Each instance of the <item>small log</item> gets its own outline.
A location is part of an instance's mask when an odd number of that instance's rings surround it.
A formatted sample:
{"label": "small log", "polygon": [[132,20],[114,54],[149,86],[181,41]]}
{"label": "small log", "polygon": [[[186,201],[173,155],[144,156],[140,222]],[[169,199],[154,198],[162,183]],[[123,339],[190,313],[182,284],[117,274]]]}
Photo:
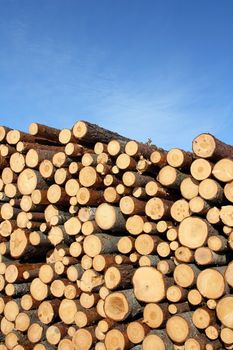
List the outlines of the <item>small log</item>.
{"label": "small log", "polygon": [[72,159],[66,156],[65,152],[57,152],[53,155],[52,159],[52,163],[56,168],[67,167],[69,166],[72,161]]}
{"label": "small log", "polygon": [[167,299],[173,303],[177,303],[182,301],[186,301],[187,299],[188,292],[187,289],[185,289],[178,285],[176,285],[168,287],[166,294]]}
{"label": "small log", "polygon": [[39,166],[39,171],[42,177],[45,179],[50,181],[54,179],[55,169],[55,168],[51,161],[46,159],[42,161]]}
{"label": "small log", "polygon": [[123,175],[122,180],[125,186],[126,185],[128,187],[141,187],[145,186],[148,182],[153,181],[153,178],[149,176],[141,175],[141,174],[130,171],[126,171]]}
{"label": "small log", "polygon": [[212,235],[217,234],[217,232],[206,220],[196,217],[188,217],[183,220],[180,224],[179,228],[178,233],[179,240],[181,244],[191,249],[193,249],[198,248],[202,246],[206,243],[209,236]]}
{"label": "small log", "polygon": [[195,251],[195,255],[194,256],[197,263],[197,264],[202,266],[207,265],[224,265],[227,263],[227,259],[226,255],[223,255],[217,254],[207,247],[200,247]]}
{"label": "small log", "polygon": [[[109,146],[101,142],[96,142],[95,146],[94,147],[94,152],[98,155],[104,152],[106,152],[109,150],[107,149],[108,147]],[[110,142],[112,142],[111,140]]]}
{"label": "small log", "polygon": [[187,176],[186,174],[182,173],[178,170],[168,165],[167,165],[160,170],[158,175],[157,177],[157,181],[159,181],[162,185],[167,187],[170,188],[178,189],[180,187],[181,183]]}
{"label": "small log", "polygon": [[213,135],[205,133],[201,134],[194,139],[192,144],[195,155],[202,158],[210,158],[215,160],[223,158],[233,158],[233,150],[232,146],[226,144],[216,138]]}
{"label": "small log", "polygon": [[108,317],[113,320],[118,321],[122,321],[126,319],[130,316],[133,317],[142,312],[142,307],[135,298],[134,293],[132,289],[131,289],[126,290],[112,293],[107,296],[104,302],[104,310],[107,316]]}
{"label": "small log", "polygon": [[118,231],[125,230],[125,220],[119,208],[115,207],[112,206],[106,203],[102,203],[104,204],[99,205],[96,211],[95,215],[95,219],[98,226],[102,229],[107,230]]}
{"label": "small log", "polygon": [[193,326],[191,315],[192,317],[192,313],[189,312],[178,315],[172,316],[168,321],[166,325],[166,331],[170,339],[174,342],[180,344],[184,343],[187,339],[191,337],[195,337],[198,333],[197,329]]}
{"label": "small log", "polygon": [[68,142],[65,147],[65,151],[66,155],[70,157],[71,158],[75,158],[83,156],[84,152],[85,152],[85,148],[81,145],[76,143],[74,143]]}
{"label": "small log", "polygon": [[80,205],[88,205],[92,206],[93,205],[97,205],[101,204],[104,200],[104,195],[102,191],[96,191],[92,189],[84,188],[86,187],[80,187],[82,188],[78,189],[76,197],[77,197],[77,200]]}
{"label": "small log", "polygon": [[211,176],[212,170],[214,166],[211,162],[205,159],[200,158],[193,161],[190,168],[191,176],[192,174],[193,178],[199,181],[205,180]]}
{"label": "small log", "polygon": [[135,170],[137,165],[137,164],[136,160],[125,153],[122,153],[117,157],[116,162],[117,167],[121,170]]}
{"label": "small log", "polygon": [[39,172],[35,170],[27,168],[23,170],[20,174],[18,178],[17,185],[19,190],[22,195],[30,195],[36,189],[46,189],[47,185],[45,181],[41,176]]}
{"label": "small log", "polygon": [[170,217],[170,212],[173,202],[163,199],[155,197],[153,198],[151,198],[146,204],[145,211],[147,216],[148,215],[151,219],[155,220],[166,219]]}
{"label": "small log", "polygon": [[55,204],[59,202],[59,204],[64,206],[68,204],[69,202],[69,197],[64,189],[59,186],[60,185],[54,184],[48,188],[47,195],[47,197],[50,203]]}
{"label": "small log", "polygon": [[64,128],[66,129],[62,129],[59,134],[59,142],[64,145],[69,143],[70,142],[76,142],[76,138],[72,135],[72,131],[70,129]]}
{"label": "small log", "polygon": [[205,329],[216,321],[215,314],[216,313],[212,310],[210,310],[206,307],[201,307],[199,308],[198,308],[193,312],[192,317],[193,324],[199,329]]}
{"label": "small log", "polygon": [[173,276],[176,283],[178,285],[184,288],[192,287],[196,283],[197,277],[200,271],[199,270],[195,265],[191,264],[180,264],[175,268]]}
{"label": "small log", "polygon": [[209,203],[205,201],[202,197],[198,196],[193,198],[192,198],[189,203],[189,206],[192,213],[202,215],[206,215],[208,212],[210,208],[210,207]]}
{"label": "small log", "polygon": [[127,335],[130,342],[134,344],[138,344],[142,342],[147,334],[150,332],[150,328],[143,322],[145,321],[141,319],[141,320],[134,321],[129,323],[127,327]]}
{"label": "small log", "polygon": [[220,209],[219,209],[216,207],[211,207],[208,211],[206,215],[206,217],[207,221],[211,224],[219,224],[220,222]]}
{"label": "small log", "polygon": [[175,252],[175,256],[178,262],[180,262],[189,263],[194,261],[194,252],[190,249],[187,247],[181,246],[180,248],[179,246]]}
{"label": "small log", "polygon": [[147,221],[146,217],[145,217],[138,215],[135,215],[128,217],[126,223],[126,228],[129,233],[133,235],[138,235],[143,232],[144,228],[144,225]]}
{"label": "small log", "polygon": [[203,298],[199,291],[196,289],[191,289],[188,293],[187,297],[190,304],[194,306],[197,306],[201,304],[203,300]]}
{"label": "small log", "polygon": [[101,318],[101,317],[97,312],[95,307],[87,309],[84,311],[77,311],[77,313],[75,315],[75,324],[80,328],[87,327],[97,323]]}
{"label": "small log", "polygon": [[204,270],[200,272],[197,278],[197,288],[203,297],[210,299],[217,299],[224,295],[227,291],[228,289],[226,283],[224,279],[223,274],[225,267],[221,267],[223,268],[209,268]]}
{"label": "small log", "polygon": [[187,200],[183,199],[179,199],[172,204],[171,209],[171,214],[172,218],[178,222],[180,222],[184,220],[186,218],[190,216],[191,216],[190,206]]}
{"label": "small log", "polygon": [[78,121],[78,122],[74,124],[72,131],[73,131],[73,135],[78,139],[89,143],[94,144],[97,142],[101,142],[106,144],[112,140],[112,139],[123,140],[128,140],[128,139],[114,132],[108,130],[86,121]]}
{"label": "small log", "polygon": [[166,165],[167,165],[167,152],[162,150],[156,150],[150,155],[150,159],[151,163],[161,168]]}
{"label": "small log", "polygon": [[135,243],[135,247],[138,253],[142,255],[149,255],[156,252],[157,251],[157,247],[160,241],[160,240],[157,236],[153,236],[146,234],[140,234],[136,239]]}
{"label": "small log", "polygon": [[143,322],[149,326],[151,328],[155,329],[163,327],[166,323],[170,315],[169,316],[168,308],[168,304],[166,303],[157,304],[155,303],[149,303],[144,307],[143,314]]}
{"label": "small log", "polygon": [[124,236],[118,241],[117,246],[117,248],[120,253],[124,254],[128,254],[134,250],[135,243],[135,239],[132,237]]}
{"label": "small log", "polygon": [[90,166],[89,166],[81,169],[79,173],[79,181],[82,186],[85,187],[89,188],[90,187],[97,188],[101,186],[102,182],[102,180],[100,176],[97,172],[96,169]]}
{"label": "small log", "polygon": [[181,182],[180,186],[180,190],[182,195],[185,199],[190,200],[198,195],[199,186],[199,182],[193,178],[191,177],[187,177]]}
{"label": "small log", "polygon": [[168,305],[168,309],[169,313],[173,315],[182,313],[190,311],[190,306],[188,302],[184,302],[182,303],[170,304]]}
{"label": "small log", "polygon": [[86,236],[84,240],[83,247],[84,251],[88,256],[93,257],[94,257],[99,254],[107,254],[117,252],[118,249],[117,246],[118,241],[122,238],[119,236],[113,236],[105,234],[96,234],[94,235]]}
{"label": "small log", "polygon": [[218,182],[212,179],[208,179],[201,181],[201,182],[199,186],[199,195],[204,199],[209,201],[213,203],[222,203],[224,194],[223,189]]}
{"label": "small log", "polygon": [[104,275],[104,281],[107,288],[111,290],[121,288],[125,289],[130,287],[131,285],[131,280],[133,275],[135,271],[132,265],[120,265],[118,266],[112,266],[107,269]]}
{"label": "small log", "polygon": [[185,169],[189,168],[192,162],[193,158],[193,157],[192,153],[183,151],[182,149],[174,148],[167,153],[167,163],[171,166],[175,168],[178,168]]}

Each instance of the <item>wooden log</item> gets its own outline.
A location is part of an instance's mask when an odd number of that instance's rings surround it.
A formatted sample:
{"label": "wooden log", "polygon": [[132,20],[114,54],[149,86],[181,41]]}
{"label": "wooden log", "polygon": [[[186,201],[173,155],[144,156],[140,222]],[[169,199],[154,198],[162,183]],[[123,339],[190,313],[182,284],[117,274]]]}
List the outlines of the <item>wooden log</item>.
{"label": "wooden log", "polygon": [[163,199],[155,197],[153,197],[146,203],[145,210],[146,215],[150,217],[151,219],[155,220],[166,219],[170,217],[170,212],[173,202]]}
{"label": "wooden log", "polygon": [[11,130],[11,129],[5,126],[0,126],[0,143],[4,143],[6,140],[7,133]]}
{"label": "wooden log", "polygon": [[200,272],[197,278],[197,288],[203,297],[210,299],[217,299],[224,295],[227,291],[228,289],[226,283],[224,279],[223,274],[225,267],[220,267],[222,268],[209,268],[204,270]]}
{"label": "wooden log", "polygon": [[198,196],[193,198],[192,198],[189,203],[189,207],[192,213],[202,215],[206,215],[208,212],[210,208],[210,207],[209,203],[205,201],[202,197]]}
{"label": "wooden log", "polygon": [[143,314],[143,322],[146,324],[151,328],[155,329],[163,327],[166,323],[169,317],[168,307],[168,303],[155,304],[157,303],[149,303],[144,307]]}
{"label": "wooden log", "polygon": [[9,158],[12,154],[16,152],[16,149],[13,147],[9,145],[7,145],[1,144],[0,149],[0,155],[4,158]]}
{"label": "wooden log", "polygon": [[180,344],[184,343],[189,337],[191,337],[196,336],[198,332],[194,325],[193,326],[191,315],[192,317],[192,313],[189,312],[178,315],[172,316],[168,321],[166,325],[166,331],[170,339],[174,342]]}
{"label": "wooden log", "polygon": [[39,166],[39,171],[42,177],[45,179],[50,181],[54,179],[55,169],[55,168],[51,161],[46,159],[42,161]]}
{"label": "wooden log", "polygon": [[171,341],[164,330],[152,330],[145,338],[143,341],[142,345],[144,350],[157,349],[159,349],[164,350],[162,349],[170,350],[175,349]]}
{"label": "wooden log", "polygon": [[134,250],[135,244],[135,239],[132,237],[124,236],[118,241],[117,246],[117,248],[120,253],[124,254],[128,254]]}
{"label": "wooden log", "polygon": [[138,253],[142,255],[149,255],[156,252],[157,251],[157,247],[160,241],[160,240],[157,236],[153,236],[146,234],[140,234],[136,239],[135,243],[135,247]]}
{"label": "wooden log", "polygon": [[228,158],[232,158],[233,154],[233,151],[232,146],[230,146],[224,143],[213,136],[213,135],[206,133],[202,134],[201,134],[194,139],[192,144],[195,155],[202,158],[211,158],[215,160],[220,159],[224,157]]}
{"label": "wooden log", "polygon": [[7,185],[5,184],[15,183],[17,180],[17,174],[13,172],[13,170],[9,167],[5,167],[2,171],[1,177],[4,184]]}
{"label": "wooden log", "polygon": [[69,197],[64,189],[59,186],[60,185],[54,184],[48,188],[47,195],[47,197],[50,203],[55,204],[59,202],[59,205],[64,206],[68,204],[69,202]]}
{"label": "wooden log", "polygon": [[72,135],[72,131],[70,129],[64,128],[66,129],[62,129],[59,134],[59,141],[60,143],[65,145],[69,143],[70,142],[76,142],[76,138]]}
{"label": "wooden log", "polygon": [[203,300],[203,298],[199,291],[196,289],[191,289],[188,293],[187,298],[190,304],[194,306],[197,306],[201,304]]}
{"label": "wooden log", "polygon": [[216,207],[211,207],[208,211],[206,215],[206,217],[207,221],[211,224],[219,224],[221,220],[220,219],[220,209],[219,209]]}
{"label": "wooden log", "polygon": [[190,171],[193,178],[199,181],[201,181],[210,177],[214,166],[211,162],[205,159],[200,158],[193,161],[190,168]]}
{"label": "wooden log", "polygon": [[170,304],[168,305],[168,309],[169,313],[173,315],[182,313],[190,311],[190,306],[188,302],[184,302],[182,303]]}
{"label": "wooden log", "polygon": [[[96,142],[95,146],[94,147],[94,152],[98,155],[104,152],[107,152],[108,150],[108,145],[105,144],[101,142]],[[111,140],[110,142],[112,142]]]}
{"label": "wooden log", "polygon": [[116,162],[117,167],[121,170],[135,170],[137,165],[137,164],[136,160],[125,153],[122,153],[117,157]]}
{"label": "wooden log", "polygon": [[102,182],[102,180],[100,176],[96,171],[96,169],[90,166],[89,166],[81,169],[79,173],[79,181],[82,186],[85,187],[89,188],[90,187],[97,188],[101,186]]}
{"label": "wooden log", "polygon": [[78,213],[78,217],[81,222],[85,222],[90,221],[95,219],[96,208],[94,207],[83,207],[79,209]]}
{"label": "wooden log", "polygon": [[165,151],[159,150],[155,150],[150,156],[150,160],[152,163],[153,164],[159,167],[160,168],[166,165],[167,165],[167,152]]}
{"label": "wooden log", "polygon": [[138,344],[142,342],[147,334],[150,332],[150,328],[143,322],[145,321],[141,319],[141,320],[134,321],[129,323],[127,327],[127,335],[131,343],[136,344]]}
{"label": "wooden log", "polygon": [[45,181],[41,176],[39,172],[35,170],[27,168],[23,170],[20,174],[18,178],[17,185],[19,190],[22,195],[30,195],[36,189],[46,189],[47,185]]}
{"label": "wooden log", "polygon": [[159,171],[157,178],[157,179],[162,185],[167,187],[170,188],[178,189],[180,187],[181,183],[187,176],[186,174],[182,173],[178,170],[168,165],[164,167]]}
{"label": "wooden log", "polygon": [[178,233],[179,240],[182,245],[192,249],[198,248],[202,246],[206,243],[209,236],[212,235],[217,234],[217,232],[206,220],[196,217],[190,217],[186,218],[180,223]]}
{"label": "wooden log", "polygon": [[133,277],[132,281],[134,288],[134,293],[136,297],[139,301],[148,302],[158,302],[164,299],[166,294],[166,290],[170,282],[168,278],[166,277],[154,267],[139,267],[136,271]]}
{"label": "wooden log", "polygon": [[57,152],[53,155],[52,159],[52,163],[56,168],[67,167],[69,166],[72,161],[72,159],[66,156],[65,152]]}
{"label": "wooden log", "polygon": [[97,142],[101,142],[106,144],[112,140],[112,139],[123,140],[128,140],[127,138],[120,135],[114,132],[108,130],[86,121],[81,120],[74,124],[72,131],[73,131],[73,135],[78,139],[84,141],[85,141],[91,144],[95,144]]}
{"label": "wooden log", "polygon": [[146,144],[137,142],[138,141],[128,141],[125,146],[125,153],[129,155],[130,156],[137,157],[142,156],[148,159],[155,149],[156,151],[156,146]]}
{"label": "wooden log", "polygon": [[123,175],[122,180],[124,184],[128,187],[133,187],[142,186],[142,187],[146,185],[148,182],[153,181],[153,178],[149,176],[141,175],[141,174],[130,171],[126,171]]}
{"label": "wooden log", "polygon": [[75,324],[80,328],[87,327],[97,323],[101,318],[101,317],[97,312],[95,307],[81,311],[77,311],[77,312],[75,315]]}
{"label": "wooden log", "polygon": [[199,329],[205,329],[212,324],[216,322],[215,313],[213,310],[210,310],[206,307],[199,307],[193,312],[192,317],[193,324]]}
{"label": "wooden log", "polygon": [[111,186],[117,186],[120,182],[120,180],[115,176],[111,174],[107,174],[104,178],[104,184],[106,187]]}
{"label": "wooden log", "polygon": [[84,152],[85,152],[85,148],[81,145],[76,143],[74,143],[68,142],[65,147],[65,151],[66,155],[70,157],[71,158],[75,158],[83,156]]}
{"label": "wooden log", "polygon": [[225,225],[232,227],[233,225],[232,212],[233,214],[233,205],[225,205],[227,206],[222,206],[220,212],[220,218]]}
{"label": "wooden log", "polygon": [[71,175],[68,170],[67,168],[60,168],[56,170],[54,175],[54,179],[55,183],[59,185],[63,185],[71,179]]}
{"label": "wooden log", "polygon": [[[97,304],[100,299],[100,297],[99,293],[82,292],[80,296],[80,303],[83,308],[88,309],[94,306]],[[98,309],[97,306],[96,306],[97,310],[98,313]],[[103,317],[105,317],[104,315]]]}
{"label": "wooden log", "polygon": [[142,312],[142,307],[138,302],[135,297],[134,293],[132,289],[121,291],[112,293],[107,296],[104,302],[104,310],[107,316],[108,317],[113,320],[118,321],[122,321],[126,319],[130,316],[133,317]]}
{"label": "wooden log", "polygon": [[[25,167],[25,158],[21,153],[15,152],[17,153],[13,153],[10,158],[10,168],[11,168],[13,172],[17,173],[21,173]],[[7,167],[7,164],[6,165]]]}
{"label": "wooden log", "polygon": [[185,199],[190,200],[198,195],[199,186],[199,182],[193,178],[191,177],[187,177],[181,182],[180,186],[180,190],[182,195]]}
{"label": "wooden log", "polygon": [[194,252],[190,249],[187,247],[181,246],[180,248],[179,246],[175,252],[175,256],[178,262],[180,262],[189,263],[194,261]]}
{"label": "wooden log", "polygon": [[179,222],[183,221],[184,219],[190,216],[191,216],[191,212],[189,204],[187,200],[183,199],[179,199],[172,204],[170,212],[173,219]]}
{"label": "wooden log", "polygon": [[175,267],[174,274],[173,273],[174,280],[176,283],[178,285],[184,288],[186,288],[194,286],[196,282],[198,275],[200,272],[198,268],[195,265],[191,264],[184,264],[182,263]]}
{"label": "wooden log", "polygon": [[224,265],[227,263],[227,259],[226,255],[223,255],[217,254],[207,247],[200,247],[195,251],[195,255],[194,256],[197,263],[197,264],[202,266],[209,265]]}
{"label": "wooden log", "polygon": [[44,125],[37,123],[31,123],[29,126],[29,134],[32,135],[46,139],[51,140],[58,142],[59,140],[59,136],[60,130]]}
{"label": "wooden log", "polygon": [[42,142],[40,143],[47,142],[49,141],[36,136],[34,136],[29,134],[18,130],[14,130],[12,129],[7,133],[6,138],[7,143],[11,145],[15,145],[20,141],[33,143]]}
{"label": "wooden log", "polygon": [[117,193],[115,188],[110,186],[108,187],[107,187],[104,191],[103,195],[104,199],[106,202],[114,204],[115,203],[119,203],[119,202],[121,198],[121,196]]}
{"label": "wooden log", "polygon": [[101,204],[104,200],[104,195],[102,191],[96,191],[92,189],[84,188],[86,187],[80,187],[76,195],[78,203],[81,205],[88,205],[92,206],[93,205],[97,205]]}
{"label": "wooden log", "polygon": [[173,260],[167,259],[168,260],[164,259],[166,260],[160,260],[157,262],[157,266],[158,272],[159,270],[162,274],[166,275],[170,275],[169,274],[173,273],[173,272],[175,268],[175,262],[174,264]]}
{"label": "wooden log", "polygon": [[233,302],[233,297],[230,295],[227,296],[222,298],[218,301],[216,309],[216,313],[219,320],[223,325],[223,326],[233,329],[233,316],[231,310],[232,310]]}
{"label": "wooden log", "polygon": [[143,232],[144,229],[144,225],[147,220],[146,217],[145,217],[138,215],[135,215],[128,217],[126,223],[126,228],[129,233],[133,235],[138,235]]}
{"label": "wooden log", "polygon": [[94,235],[86,236],[83,243],[83,247],[84,251],[88,256],[93,257],[100,254],[107,254],[117,252],[118,248],[117,249],[117,244],[121,238],[120,236],[113,236],[105,234],[96,234]]}
{"label": "wooden log", "polygon": [[125,230],[125,220],[119,208],[117,207],[112,206],[106,203],[104,203],[99,205],[96,211],[95,215],[95,219],[97,224],[101,229],[105,230],[118,231]]}
{"label": "wooden log", "polygon": [[175,168],[179,168],[184,169],[189,168],[192,162],[193,158],[193,157],[192,153],[188,152],[185,152],[184,150],[176,148],[172,148],[167,154],[167,163],[171,166]]}
{"label": "wooden log", "polygon": [[143,201],[142,201],[130,196],[126,196],[120,199],[120,209],[123,214],[130,215],[139,214],[144,214],[146,203]]}
{"label": "wooden log", "polygon": [[136,168],[140,174],[146,173],[146,172],[150,173],[154,173],[156,170],[156,169],[155,165],[151,163],[152,162],[147,159],[143,158],[143,156],[140,156],[140,160],[139,158]]}
{"label": "wooden log", "polygon": [[82,157],[81,162],[84,167],[89,166],[95,167],[98,163],[97,162],[97,158],[98,156],[94,153],[85,153]]}
{"label": "wooden log", "polygon": [[221,329],[220,336],[221,339],[225,345],[232,345],[233,343],[233,330],[229,328],[225,327]]}
{"label": "wooden log", "polygon": [[107,269],[104,275],[104,281],[106,286],[109,290],[120,289],[118,288],[124,289],[129,288],[131,285],[131,280],[133,275],[135,271],[132,265],[120,265],[118,266],[112,266]]}

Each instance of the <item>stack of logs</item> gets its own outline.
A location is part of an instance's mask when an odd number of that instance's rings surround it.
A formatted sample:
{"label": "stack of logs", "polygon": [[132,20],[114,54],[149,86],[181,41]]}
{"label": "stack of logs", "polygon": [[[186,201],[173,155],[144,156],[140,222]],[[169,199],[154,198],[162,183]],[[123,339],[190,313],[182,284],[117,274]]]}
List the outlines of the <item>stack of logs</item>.
{"label": "stack of logs", "polygon": [[175,349],[202,350],[233,349],[233,147],[223,143],[210,134],[201,134],[193,140],[193,153],[176,148],[166,151],[149,143],[143,144],[129,139],[85,121],[79,121],[70,129],[60,130],[35,123],[31,124],[27,133],[0,126],[0,331],[0,350],[43,350],[47,349],[72,350],[167,350]]}

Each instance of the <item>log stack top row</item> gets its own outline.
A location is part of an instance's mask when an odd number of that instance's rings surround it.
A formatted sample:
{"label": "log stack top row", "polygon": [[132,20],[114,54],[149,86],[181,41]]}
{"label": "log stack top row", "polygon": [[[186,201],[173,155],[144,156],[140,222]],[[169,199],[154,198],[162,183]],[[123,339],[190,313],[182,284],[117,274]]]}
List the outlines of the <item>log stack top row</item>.
{"label": "log stack top row", "polygon": [[61,130],[36,123],[30,124],[28,133],[1,126],[0,131],[0,350],[130,350],[206,350],[233,349],[233,146],[224,143],[208,133],[197,136],[192,143],[192,153],[175,147],[167,151],[148,142],[140,143],[86,121],[79,121],[70,129]]}

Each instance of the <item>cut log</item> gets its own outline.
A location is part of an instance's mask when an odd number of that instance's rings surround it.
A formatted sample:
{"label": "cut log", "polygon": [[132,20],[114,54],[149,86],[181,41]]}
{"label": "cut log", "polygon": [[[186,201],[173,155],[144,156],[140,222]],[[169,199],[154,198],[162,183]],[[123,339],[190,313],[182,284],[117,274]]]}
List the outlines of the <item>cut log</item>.
{"label": "cut log", "polygon": [[11,168],[13,172],[17,173],[21,173],[25,167],[25,157],[21,154],[17,152],[15,153],[13,153],[10,158],[10,168]]}
{"label": "cut log", "polygon": [[197,278],[197,287],[202,296],[209,299],[217,299],[224,295],[227,291],[227,287],[223,276],[221,272],[216,269],[212,268],[208,268],[200,272]]}
{"label": "cut log", "polygon": [[132,281],[134,288],[134,293],[136,297],[139,301],[148,302],[158,302],[164,299],[166,294],[166,286],[169,281],[157,269],[153,267],[139,267],[136,271],[133,277]]}
{"label": "cut log", "polygon": [[168,306],[168,304],[164,303],[166,304],[147,303],[143,311],[143,322],[149,326],[151,328],[155,329],[163,327],[166,323],[169,317]]}
{"label": "cut log", "polygon": [[216,321],[215,316],[215,312],[212,310],[210,310],[206,307],[201,307],[199,308],[198,308],[193,312],[192,317],[193,324],[199,329],[205,329]]}
{"label": "cut log", "polygon": [[125,220],[119,208],[115,207],[112,206],[106,203],[102,203],[104,204],[99,205],[96,211],[95,215],[95,219],[97,224],[101,229],[105,230],[109,230],[118,231],[125,230]]}
{"label": "cut log", "polygon": [[210,177],[212,172],[213,166],[214,166],[212,163],[205,159],[201,159],[201,158],[193,161],[190,168],[191,176],[192,174],[193,178],[199,181],[201,181]]}
{"label": "cut log", "polygon": [[85,187],[89,188],[90,187],[96,188],[100,186],[102,184],[102,180],[100,176],[96,171],[94,167],[89,166],[81,169],[79,173],[79,181],[82,186]]}
{"label": "cut log", "polygon": [[80,205],[88,205],[92,206],[93,205],[97,205],[101,204],[104,200],[104,195],[102,191],[96,191],[92,189],[84,188],[86,187],[81,187],[77,192],[77,200]]}
{"label": "cut log", "polygon": [[118,321],[122,321],[126,319],[130,316],[133,317],[142,312],[142,307],[135,298],[134,293],[132,289],[128,289],[130,290],[126,290],[118,292],[114,292],[108,295],[105,300],[104,305],[104,309],[107,316],[108,317],[113,320]]}
{"label": "cut log", "polygon": [[130,217],[129,216],[126,222],[126,228],[129,233],[133,235],[138,235],[143,232],[144,228],[144,225],[147,220],[146,217],[141,216],[137,215],[134,215]]}
{"label": "cut log", "polygon": [[194,306],[197,306],[201,304],[203,300],[203,298],[199,291],[196,289],[191,289],[188,293],[187,297],[190,304]]}
{"label": "cut log", "polygon": [[59,142],[62,144],[68,144],[70,142],[76,142],[76,140],[74,136],[73,137],[72,132],[70,129],[64,128],[66,129],[62,129],[59,134]]}
{"label": "cut log", "polygon": [[213,252],[210,248],[206,247],[199,247],[195,252],[195,260],[197,263],[197,264],[202,266],[207,265],[225,265],[227,262],[227,257],[224,255],[217,254]]}
{"label": "cut log", "polygon": [[135,270],[134,270],[133,266],[129,265],[120,265],[116,267],[115,266],[109,267],[106,271],[104,277],[104,281],[107,288],[111,290],[121,288],[125,289],[130,287],[131,285],[132,276],[133,276]]}
{"label": "cut log", "polygon": [[193,249],[198,248],[202,246],[206,243],[209,236],[212,235],[217,234],[217,232],[206,220],[196,217],[189,217],[184,219],[181,223],[179,227],[178,234],[179,240],[181,244],[191,249]]}
{"label": "cut log", "polygon": [[199,182],[193,178],[191,177],[187,177],[181,182],[180,186],[180,190],[182,195],[185,199],[189,200],[197,196],[198,195],[199,187]]}
{"label": "cut log", "polygon": [[140,234],[136,239],[135,243],[135,247],[138,253],[142,255],[149,255],[156,252],[157,251],[157,247],[160,241],[160,240],[157,236],[153,236],[146,234]]}
{"label": "cut log", "polygon": [[127,138],[120,135],[114,132],[108,130],[86,121],[79,121],[73,125],[73,134],[77,139],[88,142],[89,143],[94,144],[97,142],[107,143],[111,141],[112,139],[123,140],[128,140]]}
{"label": "cut log", "polygon": [[150,156],[150,160],[152,163],[152,164],[156,165],[161,168],[162,167],[166,165],[167,165],[167,152],[165,151],[159,150],[155,150],[157,151],[153,151],[153,152]]}
{"label": "cut log", "polygon": [[190,207],[188,201],[185,200],[185,199],[181,199],[176,201],[172,204],[170,212],[173,219],[179,222],[183,221],[183,220],[191,215]]}
{"label": "cut log", "polygon": [[173,274],[174,280],[176,283],[178,285],[184,288],[192,287],[196,283],[197,277],[200,271],[199,270],[195,265],[191,264],[179,264],[175,269]]}
{"label": "cut log", "polygon": [[206,215],[208,212],[210,208],[210,207],[209,203],[205,201],[202,197],[198,196],[193,198],[192,198],[189,203],[189,206],[192,213],[202,215]]}
{"label": "cut log", "polygon": [[137,163],[135,159],[124,153],[122,154],[121,154],[117,157],[116,162],[117,167],[121,170],[135,170],[137,165]]}
{"label": "cut log", "polygon": [[94,234],[96,235],[92,235],[85,237],[83,245],[84,252],[90,257],[94,257],[99,254],[107,254],[117,252],[118,249],[117,246],[118,241],[122,238],[119,236],[112,236],[105,234]]}
{"label": "cut log", "polygon": [[144,201],[141,201],[133,197],[128,196],[124,196],[120,201],[120,209],[123,214],[130,215],[139,214],[144,214],[144,212],[146,204]]}
{"label": "cut log", "polygon": [[146,158],[149,158],[151,154],[155,151],[156,147],[151,145],[140,143],[136,141],[128,141],[126,144],[125,149],[125,153],[129,155],[130,156],[137,157],[142,156]]}
{"label": "cut log", "polygon": [[46,159],[41,162],[39,166],[39,171],[42,177],[47,180],[53,180],[55,172],[55,168],[51,161]]}
{"label": "cut log", "polygon": [[163,167],[159,172],[157,179],[162,185],[167,187],[170,188],[178,189],[180,187],[181,183],[187,176],[186,174],[182,173],[178,170],[168,165],[168,166]]}
{"label": "cut log", "polygon": [[153,198],[151,198],[146,204],[145,211],[148,216],[152,219],[155,220],[166,219],[170,217],[170,212],[173,202],[163,199],[155,197]]}
{"label": "cut log", "polygon": [[181,168],[186,169],[184,168],[189,168],[192,162],[193,158],[192,153],[183,151],[183,150],[176,148],[172,148],[167,154],[167,163],[171,166],[175,168]]}
{"label": "cut log", "polygon": [[21,194],[26,195],[30,195],[36,189],[46,189],[47,185],[44,179],[43,179],[38,171],[31,169],[24,169],[20,174],[18,178],[17,185],[19,190]]}
{"label": "cut log", "polygon": [[127,327],[127,335],[131,343],[132,342],[134,344],[138,344],[142,342],[147,334],[150,332],[150,328],[143,322],[145,321],[141,319],[141,320],[130,322]]}
{"label": "cut log", "polygon": [[218,318],[223,325],[228,328],[233,329],[233,316],[232,312],[233,302],[233,297],[230,295],[219,300],[219,301],[216,308],[216,313]]}
{"label": "cut log", "polygon": [[185,313],[178,315],[172,316],[168,321],[166,325],[166,331],[170,339],[174,342],[180,344],[184,343],[189,337],[195,336],[198,332],[196,328],[194,326],[192,322],[192,317],[191,319],[192,314],[188,312],[189,313]]}
{"label": "cut log", "polygon": [[193,148],[193,152],[199,157],[204,158],[211,158],[216,160],[217,159],[225,157],[228,158],[233,158],[233,150],[232,146],[230,146],[222,142],[213,136],[213,135],[205,133],[206,134],[201,134],[194,139],[192,144]]}
{"label": "cut log", "polygon": [[50,140],[59,141],[59,136],[60,130],[37,123],[31,123],[29,126],[29,134],[32,135],[46,139]]}

